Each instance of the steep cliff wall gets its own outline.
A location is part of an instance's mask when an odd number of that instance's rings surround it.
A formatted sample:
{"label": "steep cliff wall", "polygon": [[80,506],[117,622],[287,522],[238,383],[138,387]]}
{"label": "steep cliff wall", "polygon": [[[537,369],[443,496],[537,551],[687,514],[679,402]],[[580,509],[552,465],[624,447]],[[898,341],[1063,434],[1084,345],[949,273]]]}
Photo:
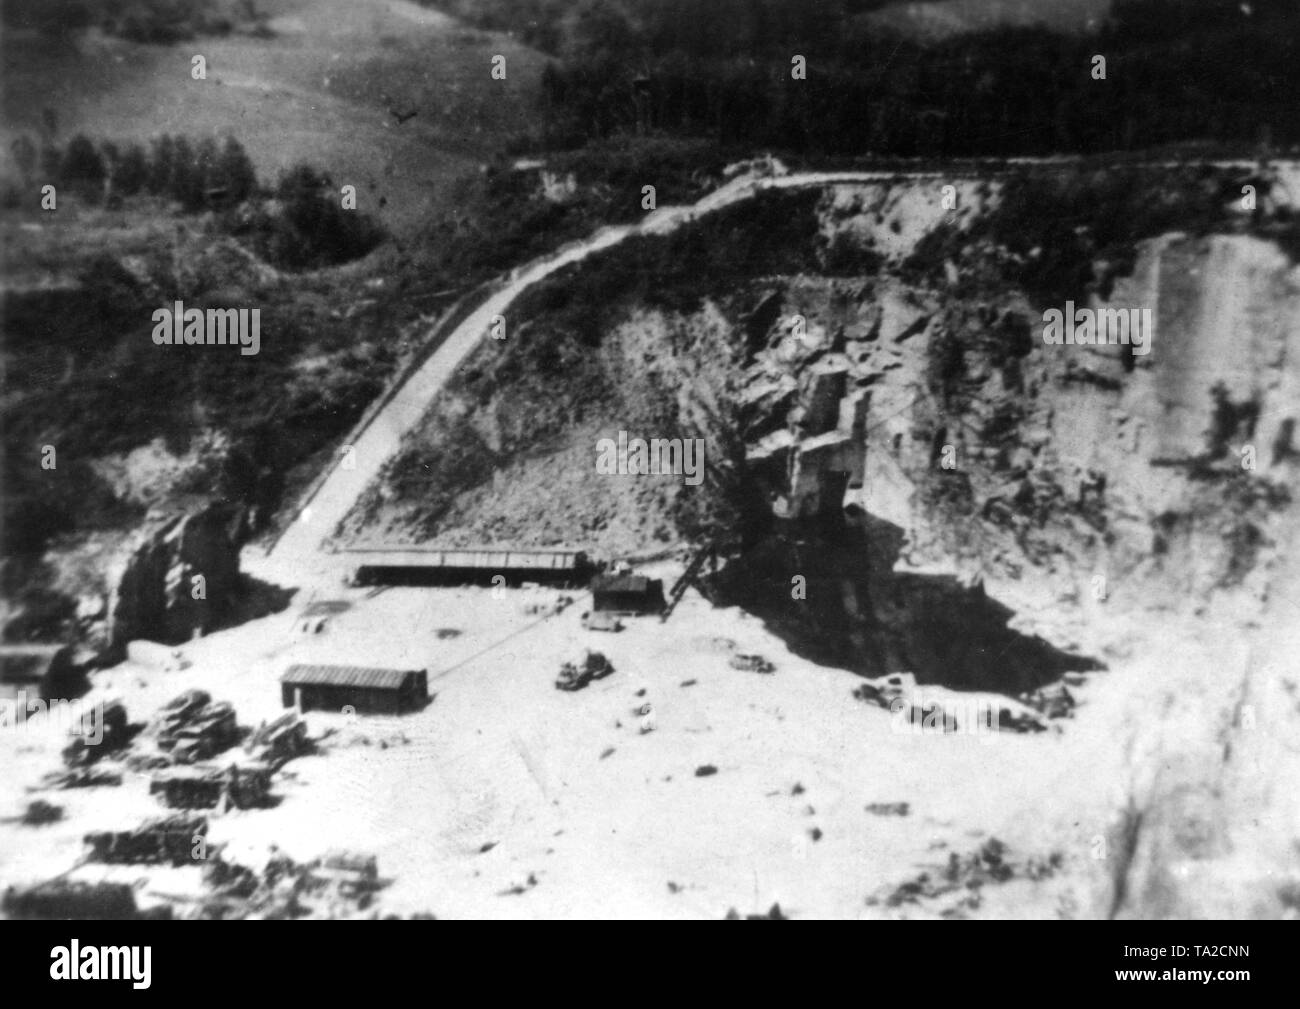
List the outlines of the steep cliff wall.
{"label": "steep cliff wall", "polygon": [[106,636],[110,652],[120,652],[131,639],[142,638],[176,645],[226,624],[235,613],[243,595],[239,566],[243,516],[239,509],[210,504],[189,514],[154,514],[139,531],[116,572],[110,575],[112,591],[108,605]]}

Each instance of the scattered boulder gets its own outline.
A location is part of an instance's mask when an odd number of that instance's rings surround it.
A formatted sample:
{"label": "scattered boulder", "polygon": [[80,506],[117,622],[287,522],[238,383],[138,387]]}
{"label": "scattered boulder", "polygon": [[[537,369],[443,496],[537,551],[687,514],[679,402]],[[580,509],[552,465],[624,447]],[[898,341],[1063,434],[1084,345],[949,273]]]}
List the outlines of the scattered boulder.
{"label": "scattered boulder", "polygon": [[1050,719],[1074,717],[1075,699],[1064,683],[1054,683],[1020,695],[1020,701]]}
{"label": "scattered boulder", "polygon": [[975,691],[957,691],[935,685],[918,686],[914,674],[904,672],[864,680],[851,692],[855,698],[886,709],[895,715],[905,715],[904,721],[919,732],[932,729],[949,732],[1011,731],[1021,733],[1046,731],[1048,727],[1043,716],[1027,704],[1002,695]]}
{"label": "scattered boulder", "polygon": [[246,745],[246,751],[260,762],[274,769],[278,769],[293,758],[311,751],[313,746],[308,734],[306,722],[291,709],[270,723],[265,723],[254,731]]}
{"label": "scattered boulder", "polygon": [[231,766],[225,769],[209,765],[196,765],[165,769],[154,775],[148,791],[159,798],[163,805],[176,809],[251,809],[269,805],[271,770],[266,768]]}
{"label": "scattered boulder", "polygon": [[308,864],[298,864],[273,846],[270,857],[260,871],[226,860],[219,849],[205,860],[202,867],[203,879],[210,893],[189,916],[209,920],[247,919],[282,920],[308,917],[327,918],[349,917],[369,907],[386,882],[379,877],[377,859],[372,854],[342,851],[330,852]]}
{"label": "scattered boulder", "polygon": [[[883,904],[894,909],[903,905],[945,900],[954,902],[942,912],[945,917],[959,917],[980,906],[980,891],[983,887],[1006,882],[1015,878],[1038,880],[1050,877],[1065,863],[1061,852],[1055,852],[1044,858],[1013,859],[1005,843],[992,836],[976,850],[964,856],[950,851],[946,864],[923,872],[891,889],[883,895]],[[882,897],[874,895],[865,902],[870,906],[882,903]]]}
{"label": "scattered boulder", "polygon": [[307,868],[306,879],[309,889],[316,889],[355,903],[363,909],[369,905],[374,895],[382,886],[379,876],[376,857],[371,854],[346,851],[333,851],[312,862]]}
{"label": "scattered boulder", "polygon": [[159,749],[170,755],[172,763],[188,764],[213,757],[235,745],[239,740],[239,729],[234,708],[227,702],[215,702],[205,691],[191,690],[179,695],[163,708],[151,727]]}
{"label": "scattered boulder", "polygon": [[144,913],[137,907],[133,888],[127,883],[91,882],[58,878],[29,887],[7,889],[0,903],[4,916],[12,920],[135,920],[144,918],[167,919],[171,917],[169,908],[164,907]]}
{"label": "scattered boulder", "polygon": [[86,767],[47,774],[41,780],[39,788],[53,790],[94,787],[116,787],[122,784],[123,779],[120,773],[93,767]]}
{"label": "scattered boulder", "polygon": [[62,759],[68,769],[80,769],[87,768],[102,758],[123,748],[129,743],[130,731],[126,707],[119,700],[114,700],[96,705],[84,714],[80,724],[71,730],[72,739],[62,750]]}
{"label": "scattered boulder", "polygon": [[739,653],[730,657],[728,661],[729,666],[734,669],[765,674],[772,674],[775,670],[775,665],[760,655],[754,654]]}
{"label": "scattered boulder", "polygon": [[110,864],[160,864],[178,866],[190,864],[193,859],[196,845],[205,842],[208,829],[207,818],[179,815],[173,817],[149,821],[134,830],[91,832],[84,837],[89,850],[86,860]]}
{"label": "scattered boulder", "polygon": [[25,826],[41,826],[57,822],[63,819],[63,808],[39,799],[29,802],[19,821]]}

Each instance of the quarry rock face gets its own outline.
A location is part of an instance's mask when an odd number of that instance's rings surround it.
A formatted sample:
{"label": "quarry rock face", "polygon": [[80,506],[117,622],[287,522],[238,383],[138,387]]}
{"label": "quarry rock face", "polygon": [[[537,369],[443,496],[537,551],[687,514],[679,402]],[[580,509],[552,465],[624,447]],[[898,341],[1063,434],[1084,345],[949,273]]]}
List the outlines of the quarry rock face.
{"label": "quarry rock face", "polygon": [[[1122,346],[1055,346],[1044,343],[1042,308],[1011,288],[969,296],[970,278],[949,264],[946,292],[884,273],[846,293],[842,280],[800,277],[762,295],[772,321],[744,369],[746,463],[765,491],[782,533],[752,554],[747,578],[780,586],[800,570],[818,607],[781,606],[773,590],[760,612],[796,639],[841,642],[824,660],[968,689],[1035,690],[1033,676],[1073,666],[1043,643],[1100,658],[1129,684],[1126,700],[1098,757],[1122,788],[1079,820],[1090,823],[1094,886],[1078,900],[1091,916],[1130,918],[1278,917],[1293,914],[1298,900],[1291,863],[1300,807],[1295,754],[1279,743],[1300,731],[1294,698],[1300,588],[1294,557],[1295,428],[1300,407],[1300,268],[1277,244],[1253,235],[1167,233],[1137,244],[1132,271],[1106,292],[1087,295],[1090,309],[1149,310],[1156,321],[1149,352],[1138,356]],[[955,586],[973,578],[1004,611],[980,616],[982,601],[960,594]],[[849,216],[838,225],[870,245],[870,227]],[[840,551],[855,526],[869,542],[851,556]],[[806,319],[805,340],[790,341],[788,319]],[[899,541],[883,551],[877,526]],[[960,627],[944,617],[956,611],[970,618]],[[1203,624],[1233,633],[1198,635]],[[1001,628],[1013,615],[1019,639]]]}
{"label": "quarry rock face", "polygon": [[[989,592],[1071,640],[1098,621],[1076,602],[1097,595],[1115,606],[1192,611],[1239,584],[1258,596],[1285,517],[1283,506],[1297,455],[1294,436],[1300,393],[1294,341],[1300,336],[1300,270],[1276,244],[1247,234],[1198,237],[1172,233],[1138,243],[1133,270],[1102,298],[1094,291],[1085,302],[1094,309],[1148,309],[1157,322],[1150,351],[1139,357],[1120,345],[1045,345],[1041,309],[1011,287],[977,294],[903,280],[886,269],[866,282],[801,276],[762,294],[767,326],[744,368],[741,421],[747,467],[765,491],[776,519],[882,519],[903,531],[902,560],[915,569],[961,576],[976,567]],[[872,248],[872,236],[850,215],[835,222],[842,232]],[[790,336],[790,318],[803,320],[803,337]]]}
{"label": "quarry rock face", "polygon": [[151,513],[143,530],[139,531],[111,583],[107,634],[110,647],[120,651],[132,639],[141,638],[176,645],[223,625],[233,614],[240,590],[239,550],[243,519],[241,509],[215,502],[185,514]]}

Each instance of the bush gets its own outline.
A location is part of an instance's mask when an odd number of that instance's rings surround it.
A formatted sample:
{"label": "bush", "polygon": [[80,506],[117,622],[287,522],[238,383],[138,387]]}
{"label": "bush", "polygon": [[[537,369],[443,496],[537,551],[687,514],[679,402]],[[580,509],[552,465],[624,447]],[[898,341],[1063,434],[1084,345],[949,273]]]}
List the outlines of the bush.
{"label": "bush", "polygon": [[383,240],[384,232],[371,218],[354,210],[345,210],[329,178],[308,164],[297,164],[283,176],[276,190],[279,206],[276,211],[260,214],[252,226],[256,243],[263,256],[277,266],[292,270],[314,269],[344,263],[364,256]]}
{"label": "bush", "polygon": [[139,144],[129,144],[115,165],[113,171],[113,189],[118,195],[125,196],[135,195],[144,189],[148,181],[149,169],[145,153]]}
{"label": "bush", "polygon": [[92,142],[84,134],[78,134],[70,142],[64,152],[60,168],[60,181],[83,195],[96,196],[101,194],[106,173],[104,161]]}

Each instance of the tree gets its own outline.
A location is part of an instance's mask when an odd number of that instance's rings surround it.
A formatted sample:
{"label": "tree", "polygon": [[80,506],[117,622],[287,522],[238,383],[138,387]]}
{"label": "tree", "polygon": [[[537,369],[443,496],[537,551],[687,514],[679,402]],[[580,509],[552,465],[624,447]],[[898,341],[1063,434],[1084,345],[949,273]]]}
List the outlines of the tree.
{"label": "tree", "polygon": [[274,263],[290,269],[314,268],[347,261],[365,254],[383,239],[382,231],[367,218],[353,211],[342,210],[329,178],[309,165],[300,162],[284,174],[277,187],[276,194],[282,206],[273,223],[268,242],[268,256]]}
{"label": "tree", "polygon": [[175,157],[175,142],[169,134],[163,134],[152,142],[152,155],[147,182],[147,187],[151,193],[162,195],[168,192],[171,182]]}
{"label": "tree", "polygon": [[37,148],[33,142],[26,134],[22,134],[12,142],[11,149],[14,159],[25,181],[29,181],[35,169],[38,155]]}
{"label": "tree", "polygon": [[113,181],[114,191],[121,196],[130,196],[139,193],[147,184],[149,173],[149,165],[144,151],[139,144],[133,143],[126,147],[114,168]]}
{"label": "tree", "polygon": [[193,202],[191,208],[208,207],[218,203],[224,203],[227,198],[224,181],[219,174],[219,161],[220,153],[215,138],[205,137],[198,143],[194,158],[194,179],[190,195]]}
{"label": "tree", "polygon": [[63,183],[86,195],[96,195],[101,193],[106,173],[103,159],[91,141],[83,134],[77,134],[70,142],[63,155],[60,172],[60,178]]}
{"label": "tree", "polygon": [[51,142],[47,142],[41,146],[40,155],[40,172],[45,182],[52,183],[61,181],[61,174],[63,159],[61,150]]}
{"label": "tree", "polygon": [[186,211],[198,210],[203,205],[203,181],[197,169],[196,157],[193,148],[186,137],[180,135],[174,142],[170,177],[168,181],[167,192],[174,199],[180,202]]}
{"label": "tree", "polygon": [[221,151],[219,165],[219,175],[223,180],[228,192],[228,199],[233,203],[239,203],[251,197],[257,189],[257,180],[253,164],[251,160],[240,143],[232,137],[226,137]]}

